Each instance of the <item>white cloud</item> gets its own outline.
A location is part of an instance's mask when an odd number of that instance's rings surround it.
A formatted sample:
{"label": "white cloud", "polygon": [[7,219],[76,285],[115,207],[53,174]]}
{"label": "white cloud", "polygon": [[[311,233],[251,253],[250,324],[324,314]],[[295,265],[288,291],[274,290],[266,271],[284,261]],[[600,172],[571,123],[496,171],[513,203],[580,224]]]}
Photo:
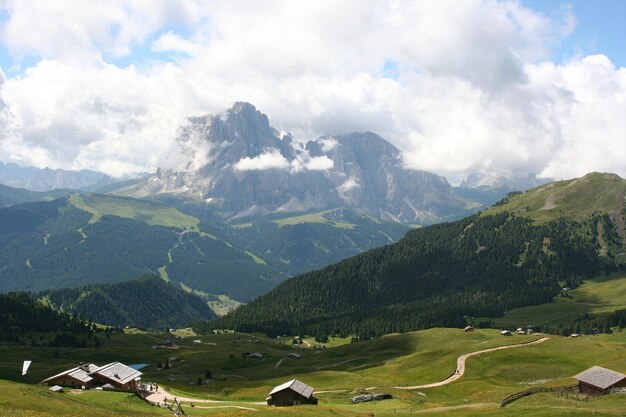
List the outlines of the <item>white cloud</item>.
{"label": "white cloud", "polygon": [[279,150],[275,149],[267,150],[263,153],[252,158],[248,157],[243,158],[233,165],[236,171],[252,171],[273,169],[286,170],[290,168],[290,163],[281,155]]}
{"label": "white cloud", "polygon": [[234,165],[234,169],[238,171],[252,171],[274,169],[287,170],[291,173],[297,173],[304,170],[319,171],[325,171],[333,168],[334,162],[326,156],[316,157],[310,157],[307,151],[303,151],[297,152],[294,159],[290,161],[283,156],[278,149],[272,148],[267,148],[261,154],[251,158],[247,157],[241,159]]}
{"label": "white cloud", "polygon": [[199,52],[198,46],[194,43],[181,37],[171,31],[168,31],[152,43],[151,50],[159,52],[182,52],[191,55]]}
{"label": "white cloud", "polygon": [[310,158],[306,163],[305,161],[304,167],[308,170],[314,170],[321,171],[333,169],[334,163],[332,160],[325,156],[319,156],[321,157],[316,157]]}
{"label": "white cloud", "polygon": [[352,191],[360,187],[360,185],[354,178],[350,178],[336,188],[336,189],[341,198],[347,201],[353,200],[354,196]]}
{"label": "white cloud", "polygon": [[[237,100],[247,100],[269,115],[272,124],[304,141],[323,135],[372,130],[403,150],[405,165],[452,176],[475,171],[507,173],[541,172],[544,176],[571,177],[593,170],[613,171],[626,176],[624,156],[626,118],[624,68],[616,68],[606,56],[576,57],[562,63],[550,62],[551,49],[576,28],[572,9],[564,8],[560,20],[551,20],[513,0],[386,1],[360,0],[301,2],[155,1],[45,2],[13,0],[4,3],[9,18],[0,25],[0,41],[13,57],[16,66],[33,64],[0,84],[0,100],[6,104],[0,129],[0,155],[5,159],[41,166],[102,169],[111,174],[179,165],[182,160],[175,155],[177,129],[187,116],[218,113]],[[302,156],[291,162],[272,152],[240,161],[244,170],[274,167],[295,172],[304,169],[328,169],[330,161]],[[192,158],[194,165],[205,163],[206,149],[200,149]],[[385,76],[390,66],[394,77]],[[201,147],[202,140],[188,144]],[[333,143],[321,144],[330,151]]]}
{"label": "white cloud", "polygon": [[338,144],[338,143],[335,139],[331,138],[323,138],[325,139],[320,139],[319,142],[321,145],[322,152],[326,153],[330,151],[335,148]]}

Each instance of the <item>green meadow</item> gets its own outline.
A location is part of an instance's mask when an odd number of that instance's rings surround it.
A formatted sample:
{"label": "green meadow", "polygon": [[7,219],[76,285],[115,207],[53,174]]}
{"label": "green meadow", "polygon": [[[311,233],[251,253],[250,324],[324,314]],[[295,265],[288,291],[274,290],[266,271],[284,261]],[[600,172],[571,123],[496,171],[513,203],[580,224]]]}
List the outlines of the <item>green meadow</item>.
{"label": "green meadow", "polygon": [[[462,354],[498,346],[523,343],[539,339],[535,336],[502,337],[497,330],[488,329],[465,333],[459,329],[431,329],[407,334],[392,334],[377,339],[352,343],[346,339],[331,339],[325,349],[309,338],[296,348],[291,337],[272,339],[263,336],[238,333],[197,336],[190,332],[166,333],[114,334],[109,338],[102,338],[101,348],[32,348],[1,345],[0,381],[0,415],[85,415],[82,410],[91,409],[88,415],[160,415],[161,411],[128,394],[93,391],[55,394],[36,384],[44,378],[73,366],[80,361],[101,364],[117,360],[127,364],[148,363],[143,376],[144,381],[156,382],[174,395],[224,401],[224,403],[183,403],[189,415],[277,415],[320,416],[407,415],[437,412],[455,416],[476,415],[518,416],[543,415],[588,415],[595,410],[596,415],[618,416],[626,409],[626,394],[585,401],[545,394],[528,397],[499,410],[499,403],[505,396],[534,386],[561,386],[575,383],[571,376],[593,365],[605,366],[621,372],[626,371],[626,334],[619,333],[574,339],[555,336],[540,344],[486,353],[467,359],[465,376],[442,387],[404,390],[393,387],[420,385],[444,380],[454,372],[457,357]],[[273,386],[295,377],[316,388],[319,405],[281,408],[269,408],[261,404]],[[349,398],[365,392],[380,392],[393,394],[393,400],[352,405]],[[172,356],[177,358],[169,370],[157,371],[157,364]],[[33,361],[27,377],[20,376],[21,364],[26,358]],[[264,353],[263,360],[246,360],[243,355],[252,352]],[[173,340],[179,349],[170,349],[158,346],[163,339]],[[208,384],[197,385],[198,376],[204,379],[205,371],[211,371],[212,379]],[[300,353],[301,359],[286,358],[290,352]],[[233,407],[253,408],[248,410]]]}
{"label": "green meadow", "polygon": [[284,218],[272,221],[280,226],[301,224],[306,223],[314,223],[329,224],[335,227],[349,229],[353,229],[356,225],[336,218],[332,215],[338,210],[328,210],[326,211],[318,212]]}
{"label": "green meadow", "polygon": [[92,195],[71,194],[68,199],[72,205],[82,210],[93,214],[88,223],[95,223],[104,215],[111,215],[145,222],[150,225],[158,225],[168,227],[175,227],[191,231],[199,232],[199,220],[166,205],[146,200],[142,200],[126,197],[94,194]]}
{"label": "green meadow", "polygon": [[482,215],[491,215],[507,211],[532,219],[535,223],[540,224],[557,219],[562,216],[572,219],[587,219],[595,213],[606,213],[615,210],[622,210],[626,205],[624,198],[626,194],[626,181],[614,174],[598,173],[590,173],[583,177],[571,180],[553,182],[527,191],[509,198],[505,204],[495,205],[484,211]]}
{"label": "green meadow", "polygon": [[[596,315],[626,308],[626,273],[613,273],[608,276],[599,276],[585,282],[575,289],[568,291],[568,297],[556,297],[552,303],[514,309],[507,312],[503,317],[495,318],[488,318],[499,327],[509,327],[514,328],[526,326],[551,326],[570,321],[586,314]],[[475,321],[487,320],[487,318],[480,318]]]}

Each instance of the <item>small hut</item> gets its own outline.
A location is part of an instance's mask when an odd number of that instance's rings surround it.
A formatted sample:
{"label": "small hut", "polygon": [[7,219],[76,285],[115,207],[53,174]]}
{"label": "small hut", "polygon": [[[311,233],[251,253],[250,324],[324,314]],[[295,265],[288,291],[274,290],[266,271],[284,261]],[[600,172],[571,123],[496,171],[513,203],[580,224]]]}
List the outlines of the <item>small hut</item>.
{"label": "small hut", "polygon": [[502,332],[501,330],[501,335],[504,336],[512,336],[512,333],[508,330],[503,330]]}
{"label": "small hut", "polygon": [[288,356],[288,358],[295,359],[301,359],[301,355],[296,353],[289,353]]}
{"label": "small hut", "polygon": [[613,388],[620,387],[626,387],[626,375],[598,366],[594,366],[574,376],[573,378],[579,381],[579,392],[591,395],[603,395],[611,392]]}
{"label": "small hut", "polygon": [[464,328],[464,332],[470,332],[474,331],[474,328],[471,326],[467,326]]}
{"label": "small hut", "polygon": [[293,379],[274,388],[269,394],[266,400],[268,405],[281,406],[290,406],[302,404],[308,404],[317,405],[318,401],[313,395],[315,389],[295,379]]}

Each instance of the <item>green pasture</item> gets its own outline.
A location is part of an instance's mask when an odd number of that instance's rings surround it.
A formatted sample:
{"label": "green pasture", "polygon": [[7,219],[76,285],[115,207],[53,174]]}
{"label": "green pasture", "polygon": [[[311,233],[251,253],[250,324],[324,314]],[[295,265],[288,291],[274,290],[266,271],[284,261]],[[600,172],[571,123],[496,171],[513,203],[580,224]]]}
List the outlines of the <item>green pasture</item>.
{"label": "green pasture", "polygon": [[539,224],[558,219],[562,216],[574,219],[582,219],[589,218],[594,212],[610,212],[617,207],[623,209],[626,205],[624,198],[626,194],[626,181],[614,174],[592,173],[577,179],[562,181],[552,182],[511,197],[507,203],[492,207],[482,213],[485,215],[492,215],[507,211],[515,213],[522,216],[531,218],[534,222]]}
{"label": "green pasture", "polygon": [[577,288],[568,292],[569,297],[563,297],[557,296],[552,303],[514,309],[507,312],[504,317],[494,318],[480,318],[475,321],[491,320],[499,327],[508,327],[512,329],[525,326],[551,326],[571,321],[586,314],[593,315],[612,312],[621,309],[626,309],[626,273],[614,273],[609,276],[601,276],[586,281]]}
{"label": "green pasture", "polygon": [[336,210],[329,210],[320,212],[312,213],[296,216],[274,220],[272,221],[280,226],[301,224],[306,223],[315,223],[328,224],[338,228],[351,229],[355,228],[355,224],[350,223],[333,218],[330,215]]}
{"label": "green pasture", "polygon": [[72,194],[69,198],[70,203],[76,207],[93,214],[88,223],[95,223],[104,215],[111,215],[141,221],[151,225],[158,225],[168,227],[176,227],[187,230],[198,232],[199,220],[196,218],[185,214],[171,207],[158,203],[145,200],[140,200],[132,198],[106,195],[90,195]]}
{"label": "green pasture", "polygon": [[[196,404],[190,415],[309,415],[314,416],[336,415],[361,416],[373,413],[377,416],[428,413],[432,410],[445,411],[447,415],[506,415],[515,416],[538,415],[582,415],[597,403],[599,415],[618,415],[626,403],[626,395],[585,402],[567,398],[563,411],[554,408],[564,403],[562,399],[547,395],[545,400],[535,402],[534,397],[512,404],[504,410],[498,410],[499,401],[509,394],[535,386],[556,386],[573,384],[571,376],[595,364],[626,372],[626,334],[619,333],[574,339],[556,336],[541,344],[486,353],[468,359],[464,376],[451,384],[437,388],[402,390],[393,386],[421,385],[445,379],[454,371],[457,357],[462,354],[497,346],[529,342],[538,338],[534,336],[501,337],[498,331],[489,329],[465,333],[459,329],[432,329],[412,333],[388,335],[374,340],[351,343],[346,339],[330,340],[325,350],[314,347],[319,345],[309,338],[299,349],[291,344],[292,338],[271,339],[263,336],[238,333],[197,336],[187,332],[172,334],[114,334],[109,338],[101,337],[101,348],[31,348],[0,344],[0,379],[14,382],[2,382],[5,388],[0,388],[0,415],[7,410],[33,410],[33,416],[43,415],[54,407],[61,411],[49,415],[70,415],[70,407],[94,407],[94,416],[150,413],[153,408],[122,394],[96,392],[54,394],[34,384],[51,375],[76,365],[78,361],[102,364],[118,360],[128,364],[147,363],[142,380],[157,383],[175,395],[227,401],[223,403]],[[273,408],[251,403],[262,402],[272,387],[295,377],[316,388],[321,405],[316,407]],[[365,392],[384,392],[393,394],[393,400],[352,405],[348,399]],[[156,365],[173,356],[177,358],[170,370],[156,371]],[[26,359],[34,361],[27,376],[20,376],[21,364]],[[210,370],[213,378],[210,383],[199,386],[196,380]],[[157,348],[163,339],[172,339],[179,349]],[[244,359],[243,353],[260,352],[266,356],[261,360]],[[204,407],[249,407],[257,411],[228,408],[199,408]],[[291,352],[300,353],[301,359],[285,358]],[[13,390],[24,393],[20,403],[18,395],[8,394]],[[51,396],[55,400],[44,406],[39,404]]]}

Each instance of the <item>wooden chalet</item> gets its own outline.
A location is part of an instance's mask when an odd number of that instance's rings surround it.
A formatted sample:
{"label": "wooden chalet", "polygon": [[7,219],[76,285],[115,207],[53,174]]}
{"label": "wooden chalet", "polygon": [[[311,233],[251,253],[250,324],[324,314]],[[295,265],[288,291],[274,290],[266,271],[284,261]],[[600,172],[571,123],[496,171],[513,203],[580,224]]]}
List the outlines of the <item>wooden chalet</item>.
{"label": "wooden chalet", "polygon": [[141,381],[141,372],[119,362],[115,362],[102,366],[94,371],[89,375],[99,384],[109,384],[118,389],[124,391],[136,391],[138,388]]}
{"label": "wooden chalet", "polygon": [[48,378],[42,381],[45,384],[55,386],[62,386],[75,388],[90,387],[94,382],[94,378],[90,376],[90,373],[98,369],[98,365],[90,364],[84,364],[74,368],[70,369]]}
{"label": "wooden chalet", "polygon": [[315,389],[295,379],[293,379],[274,388],[269,394],[266,400],[268,405],[281,406],[290,406],[304,404],[308,404],[317,405],[318,401],[313,395]]}
{"label": "wooden chalet", "polygon": [[615,387],[626,387],[626,375],[612,370],[597,366],[594,366],[574,376],[573,378],[579,381],[579,392],[591,395],[602,395],[610,393]]}

